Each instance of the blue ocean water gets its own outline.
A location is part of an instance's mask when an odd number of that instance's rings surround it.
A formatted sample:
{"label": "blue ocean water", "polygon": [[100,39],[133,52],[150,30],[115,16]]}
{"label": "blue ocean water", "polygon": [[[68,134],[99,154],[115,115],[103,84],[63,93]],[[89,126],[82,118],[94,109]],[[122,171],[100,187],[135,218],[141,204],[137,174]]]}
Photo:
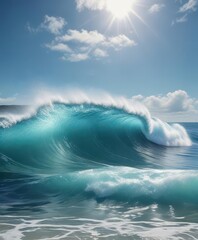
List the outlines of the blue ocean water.
{"label": "blue ocean water", "polygon": [[160,239],[198,239],[198,123],[167,124],[158,119],[152,118],[147,110],[138,107],[114,104],[101,104],[89,102],[75,103],[67,103],[55,102],[51,104],[39,107],[35,112],[17,119],[10,115],[2,117],[0,123],[0,239]]}

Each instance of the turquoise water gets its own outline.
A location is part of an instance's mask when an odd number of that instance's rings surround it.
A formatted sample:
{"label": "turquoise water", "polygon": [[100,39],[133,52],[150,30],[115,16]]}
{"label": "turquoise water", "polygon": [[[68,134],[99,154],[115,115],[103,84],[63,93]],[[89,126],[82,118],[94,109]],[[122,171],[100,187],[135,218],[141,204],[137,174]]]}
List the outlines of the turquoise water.
{"label": "turquoise water", "polygon": [[168,124],[157,119],[151,118],[148,112],[131,110],[110,105],[88,103],[74,104],[65,104],[56,102],[49,106],[42,106],[33,114],[17,120],[1,118],[0,131],[0,239],[119,239],[198,239],[198,233],[198,132],[198,123]]}

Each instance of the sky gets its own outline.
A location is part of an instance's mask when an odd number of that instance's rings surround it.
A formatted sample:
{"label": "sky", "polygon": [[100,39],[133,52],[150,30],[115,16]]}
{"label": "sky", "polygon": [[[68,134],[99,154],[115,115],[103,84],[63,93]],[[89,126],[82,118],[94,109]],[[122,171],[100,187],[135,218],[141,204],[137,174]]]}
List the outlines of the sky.
{"label": "sky", "polygon": [[155,112],[156,108],[164,112],[183,114],[188,120],[190,115],[190,120],[197,121],[198,101],[197,91],[198,83],[198,0],[64,0],[0,0],[0,104],[30,103],[30,96],[42,88],[59,90],[76,88],[84,90],[93,89],[105,91],[111,94],[120,95],[139,101]]}

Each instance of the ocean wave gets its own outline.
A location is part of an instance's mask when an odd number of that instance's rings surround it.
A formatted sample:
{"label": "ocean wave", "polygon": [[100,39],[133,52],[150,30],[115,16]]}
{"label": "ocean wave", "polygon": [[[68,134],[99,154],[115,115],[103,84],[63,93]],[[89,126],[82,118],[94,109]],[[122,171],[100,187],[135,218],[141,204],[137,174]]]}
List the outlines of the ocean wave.
{"label": "ocean wave", "polygon": [[22,175],[20,178],[15,177],[12,182],[11,174],[6,176],[8,177],[1,182],[3,183],[9,180],[9,188],[13,191],[4,192],[3,196],[0,196],[0,202],[7,200],[6,206],[10,202],[14,205],[16,200],[19,207],[25,200],[26,204],[38,203],[38,204],[46,202],[47,203],[61,203],[64,201],[71,201],[78,202],[89,199],[94,199],[99,202],[108,200],[109,201],[131,203],[135,204],[136,203],[145,205],[157,203],[167,205],[167,204],[178,205],[190,204],[196,206],[198,202],[198,192],[197,188],[198,180],[198,172],[191,170],[187,171],[181,170],[169,170],[139,169],[124,167],[103,167],[105,168],[77,171],[59,175],[36,175],[25,179]]}
{"label": "ocean wave", "polygon": [[[62,118],[63,122],[65,119],[56,109],[57,105],[64,107],[65,106],[71,107],[75,111],[75,106],[85,106],[86,110],[90,113],[94,108],[103,108],[104,114],[107,113],[105,117],[111,119],[110,114],[111,110],[121,110],[127,115],[124,117],[130,118],[130,116],[137,117],[142,123],[142,131],[146,138],[151,141],[157,144],[167,146],[190,146],[192,143],[185,129],[181,125],[177,124],[169,124],[162,121],[156,118],[152,118],[148,110],[143,105],[130,101],[125,98],[114,98],[108,95],[97,97],[90,97],[80,92],[63,98],[59,96],[48,97],[48,98],[43,97],[44,100],[38,104],[36,108],[31,107],[25,114],[16,115],[10,114],[6,114],[0,122],[0,127],[7,128],[22,121],[29,120],[32,118],[40,117],[41,112],[46,115],[46,108],[48,112],[48,116],[50,119],[50,114],[54,114],[55,111],[58,119]],[[68,113],[65,110],[65,117]],[[48,106],[52,107],[50,111]],[[80,107],[77,109],[81,112],[81,111]],[[115,113],[113,118],[116,118]],[[62,113],[62,112],[60,108],[58,108]]]}
{"label": "ocean wave", "polygon": [[0,172],[31,173],[53,173],[57,174],[72,171],[96,168],[103,166],[126,166],[140,168],[158,168],[165,165],[174,167],[174,161],[177,166],[177,159],[169,159],[169,156],[176,158],[176,154],[186,151],[186,148],[170,148],[167,150],[166,146],[189,146],[191,141],[186,131],[181,125],[175,124],[171,125],[154,118],[149,117],[149,113],[134,105],[130,112],[123,108],[119,108],[114,106],[101,105],[94,103],[67,103],[53,102],[52,105],[41,106],[34,115],[7,128],[0,128],[0,153],[1,163]]}

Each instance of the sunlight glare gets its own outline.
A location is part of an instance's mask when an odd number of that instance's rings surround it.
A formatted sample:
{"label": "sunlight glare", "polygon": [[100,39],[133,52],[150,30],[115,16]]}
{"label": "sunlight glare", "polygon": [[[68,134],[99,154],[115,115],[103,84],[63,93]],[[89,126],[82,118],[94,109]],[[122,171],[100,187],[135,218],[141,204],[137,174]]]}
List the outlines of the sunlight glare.
{"label": "sunlight glare", "polygon": [[108,0],[107,4],[107,8],[109,12],[111,12],[114,17],[120,19],[127,17],[128,14],[131,10],[133,2],[133,0]]}

